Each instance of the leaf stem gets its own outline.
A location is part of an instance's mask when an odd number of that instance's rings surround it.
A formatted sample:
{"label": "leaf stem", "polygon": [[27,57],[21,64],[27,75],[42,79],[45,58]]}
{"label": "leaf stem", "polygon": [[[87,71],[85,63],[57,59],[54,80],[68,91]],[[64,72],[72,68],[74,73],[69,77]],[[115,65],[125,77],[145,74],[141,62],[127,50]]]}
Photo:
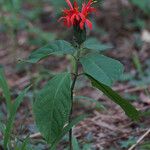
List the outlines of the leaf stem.
{"label": "leaf stem", "polygon": [[[73,81],[71,87],[71,101],[72,105],[71,103],[71,109],[69,118],[69,122],[71,122],[73,110],[73,97],[75,85],[79,74],[78,71],[79,73],[79,66],[78,68],[79,64],[80,50],[79,48],[77,51],[77,55],[74,57],[75,59],[74,58],[75,62],[74,76]],[[69,150],[73,150],[72,141],[72,129],[70,129],[69,134]]]}

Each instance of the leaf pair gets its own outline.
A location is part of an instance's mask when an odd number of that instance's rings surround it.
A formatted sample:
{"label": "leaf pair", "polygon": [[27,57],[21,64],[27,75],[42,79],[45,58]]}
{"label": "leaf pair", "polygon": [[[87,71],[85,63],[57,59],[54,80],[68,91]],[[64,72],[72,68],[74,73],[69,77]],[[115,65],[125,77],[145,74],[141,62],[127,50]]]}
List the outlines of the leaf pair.
{"label": "leaf pair", "polygon": [[[33,108],[37,125],[40,131],[49,144],[53,147],[55,147],[61,137],[69,131],[68,123],[71,106],[71,73],[62,73],[57,75],[48,82],[39,93],[36,98]],[[114,81],[118,79],[123,72],[123,65],[118,61],[108,57],[98,54],[90,54],[80,57],[80,62],[82,65],[85,74],[91,81],[93,86],[101,91],[114,102],[120,106],[125,112],[128,116],[134,120],[137,120],[139,117],[139,113],[128,101],[124,99],[118,94],[110,88]],[[64,41],[58,40],[38,50],[33,52],[30,56],[28,62],[34,63],[52,54],[73,54],[76,50],[72,47],[70,43]],[[95,48],[97,51],[101,49],[97,43],[98,42],[89,40],[82,44],[84,48],[93,50],[95,46]],[[90,42],[93,42],[93,46],[90,47]],[[94,42],[96,43],[94,46]]]}
{"label": "leaf pair", "polygon": [[[41,60],[48,57],[49,56],[53,54],[74,54],[76,50],[69,42],[62,40],[57,40],[52,42],[51,42],[45,46],[32,52],[29,57],[27,61],[27,62],[32,63],[36,63]],[[101,43],[97,40],[93,38],[92,38],[90,39],[89,39],[83,43],[83,48],[86,49],[98,51],[98,52],[107,50],[112,48],[112,46],[110,45],[103,44]]]}

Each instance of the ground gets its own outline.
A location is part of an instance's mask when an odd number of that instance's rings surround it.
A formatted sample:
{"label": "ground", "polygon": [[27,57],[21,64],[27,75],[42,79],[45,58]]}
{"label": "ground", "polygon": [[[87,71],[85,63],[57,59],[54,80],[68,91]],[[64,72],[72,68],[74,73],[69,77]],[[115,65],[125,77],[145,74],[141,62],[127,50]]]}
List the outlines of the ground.
{"label": "ground", "polygon": [[[103,106],[104,108],[100,109],[96,108],[96,104],[88,103],[84,100],[81,102],[75,102],[74,112],[73,115],[77,116],[85,113],[89,114],[88,117],[74,128],[74,134],[82,145],[87,144],[91,144],[94,149],[101,150],[122,150],[127,149],[136,142],[138,138],[144,134],[149,128],[150,121],[149,117],[150,99],[150,80],[149,76],[150,68],[150,33],[149,29],[150,18],[142,13],[139,9],[133,6],[126,0],[105,0],[103,5],[96,14],[96,26],[89,36],[96,37],[103,43],[109,43],[113,45],[113,49],[109,51],[105,52],[105,54],[121,61],[125,67],[125,72],[118,82],[113,85],[113,89],[119,92],[123,96],[129,99],[136,108],[142,112],[148,112],[143,114],[139,122],[134,122],[125,115],[121,108],[112,102],[101,93],[93,88],[89,87],[89,82],[81,77],[80,82],[77,83],[76,88],[75,96],[78,95],[88,96],[99,101]],[[36,39],[37,35],[33,33],[29,33],[24,30],[19,30],[15,36],[16,37],[10,36],[10,32],[4,32],[0,33],[0,64],[4,66],[6,75],[12,94],[13,98],[26,86],[30,83],[34,85],[31,91],[27,95],[26,99],[21,106],[16,117],[14,132],[14,135],[19,135],[19,137],[24,137],[28,135],[32,136],[38,132],[35,126],[32,111],[32,99],[34,95],[46,81],[56,73],[60,72],[65,69],[69,62],[67,57],[60,57],[52,56],[36,65],[27,64],[22,62],[23,59],[27,58],[31,51],[39,47],[34,41],[30,45],[28,39]],[[35,24],[31,24],[31,26],[39,27],[46,32],[53,32],[57,38],[59,37],[63,37],[67,40],[69,40],[71,36],[70,32],[64,32],[65,28],[54,21],[49,21],[49,16],[54,17],[54,10],[52,6],[47,4],[43,6],[44,11],[40,16],[39,22],[35,22]],[[134,23],[135,16],[141,17],[147,26],[143,28]],[[140,150],[146,150],[141,145],[150,140],[150,134],[148,134],[135,149]],[[31,138],[31,141],[35,144],[42,142],[41,136]],[[0,105],[3,114],[6,115],[6,108],[3,100]],[[64,139],[61,143],[58,148],[60,150],[65,148],[67,143]],[[35,7],[26,2],[24,7],[28,9]]]}

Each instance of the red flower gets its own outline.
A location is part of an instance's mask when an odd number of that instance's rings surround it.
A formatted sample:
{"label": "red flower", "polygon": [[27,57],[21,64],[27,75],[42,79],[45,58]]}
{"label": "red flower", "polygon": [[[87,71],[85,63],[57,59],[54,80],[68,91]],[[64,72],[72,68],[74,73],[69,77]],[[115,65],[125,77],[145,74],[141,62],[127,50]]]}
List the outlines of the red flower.
{"label": "red flower", "polygon": [[68,27],[70,27],[75,24],[76,24],[76,22],[80,20],[78,6],[77,2],[75,1],[73,5],[71,4],[70,0],[66,0],[67,3],[69,7],[69,9],[64,9],[63,12],[64,16],[59,19],[59,21],[62,20],[64,21],[64,25]]}
{"label": "red flower", "polygon": [[71,0],[66,0],[67,5],[68,3],[69,9],[64,9],[63,12],[64,16],[59,19],[59,21],[62,20],[64,21],[64,25],[68,27],[69,29],[72,26],[79,26],[83,31],[85,24],[91,29],[92,29],[92,24],[90,20],[88,18],[89,14],[96,11],[96,9],[90,6],[93,4],[93,0],[89,0],[89,2],[87,4],[85,3],[82,4],[82,9],[80,13],[79,8],[79,7],[76,1],[74,1],[73,6],[70,1]]}
{"label": "red flower", "polygon": [[93,7],[90,6],[94,3],[93,2],[92,0],[89,0],[88,4],[86,6],[86,3],[83,3],[82,8],[81,15],[82,13],[82,21],[80,23],[80,28],[83,29],[85,24],[91,29],[92,29],[92,24],[90,20],[88,19],[88,15],[91,13],[96,11],[97,10]]}

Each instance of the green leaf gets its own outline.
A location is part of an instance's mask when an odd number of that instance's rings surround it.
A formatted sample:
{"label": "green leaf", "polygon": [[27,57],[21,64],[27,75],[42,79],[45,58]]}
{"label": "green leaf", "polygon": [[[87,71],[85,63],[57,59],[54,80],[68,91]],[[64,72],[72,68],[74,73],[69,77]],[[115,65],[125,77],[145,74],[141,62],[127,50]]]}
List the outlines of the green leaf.
{"label": "green leaf", "polygon": [[27,87],[29,88],[26,88],[23,92],[22,91],[16,99],[14,103],[15,104],[12,104],[11,110],[9,116],[6,126],[6,128],[4,136],[4,148],[5,150],[10,139],[11,133],[13,126],[13,125],[17,111],[17,110],[19,107],[21,103],[22,102],[25,95],[29,89],[31,87]]}
{"label": "green leaf", "polygon": [[20,146],[19,150],[27,150],[28,149],[27,146],[29,143],[30,142],[29,137],[26,137],[23,141],[21,146]]}
{"label": "green leaf", "polygon": [[83,149],[81,150],[91,150],[92,148],[91,149],[92,145],[93,144],[88,143],[90,144],[84,144]]}
{"label": "green leaf", "polygon": [[148,110],[141,113],[142,118],[143,117],[149,117],[150,115],[150,110]]}
{"label": "green leaf", "polygon": [[87,74],[88,74],[100,82],[109,86],[111,86],[115,80],[117,80],[123,72],[123,65],[118,61],[108,57],[98,54],[89,54],[80,59],[80,61],[83,67],[84,72]]}
{"label": "green leaf", "polygon": [[68,73],[63,73],[58,75],[57,75],[48,82],[46,86],[44,86],[37,96],[35,102],[33,106],[33,109],[37,126],[42,134],[43,136],[49,144],[53,143],[60,134],[62,131],[64,127],[68,122],[70,112],[71,108],[71,86],[70,88],[71,82],[71,75]]}
{"label": "green leaf", "polygon": [[90,102],[95,103],[97,108],[100,109],[105,109],[103,110],[107,109],[103,106],[105,105],[102,105],[99,101],[89,97],[83,96],[75,96],[74,99],[77,100],[75,99],[80,100],[78,99],[86,100]]}
{"label": "green leaf", "polygon": [[[28,32],[35,35],[36,37],[35,41],[36,39],[38,41],[39,38],[42,42],[46,43],[55,39],[56,37],[56,35],[55,34],[50,32],[44,31],[40,28],[33,26],[35,27],[30,27],[28,30]],[[32,42],[31,39],[30,42]]]}
{"label": "green leaf", "polygon": [[86,115],[82,115],[78,117],[77,117],[71,121],[68,125],[64,127],[62,131],[58,136],[55,141],[51,144],[51,148],[49,149],[54,150],[55,150],[57,145],[63,136],[67,134],[68,133],[71,128],[72,130],[72,127],[76,125],[80,122],[85,119]]}
{"label": "green leaf", "polygon": [[53,54],[72,54],[75,50],[73,46],[69,43],[63,40],[56,40],[41,48],[32,52],[27,61],[27,62],[32,63],[36,63],[41,60],[48,57],[49,56]]}
{"label": "green leaf", "polygon": [[[1,133],[4,133],[4,130],[5,130],[5,125],[2,122],[0,122],[0,131]],[[1,121],[1,120],[0,120]]]}
{"label": "green leaf", "polygon": [[81,150],[78,142],[76,138],[76,137],[73,136],[72,143],[73,146],[73,150]]}
{"label": "green leaf", "polygon": [[13,113],[11,114],[16,114],[17,110],[22,102],[24,97],[25,97],[25,94],[29,91],[30,87],[31,86],[28,87],[22,91],[16,99],[13,105],[13,108],[11,112]]}
{"label": "green leaf", "polygon": [[134,120],[138,120],[140,116],[140,112],[136,110],[137,109],[128,102],[128,101],[123,98],[117,93],[111,89],[111,88],[96,80],[92,77],[88,75],[87,76],[91,81],[93,86],[101,91],[109,98],[114,102],[117,104],[123,109],[127,116]]}
{"label": "green leaf", "polygon": [[143,77],[144,72],[143,71],[143,67],[140,61],[140,59],[136,51],[135,53],[134,51],[133,55],[133,59],[132,57],[133,61],[134,65],[135,65],[136,69],[141,77],[142,75]]}
{"label": "green leaf", "polygon": [[4,74],[4,71],[1,65],[0,67],[0,87],[3,91],[3,94],[6,100],[8,112],[10,111],[11,105],[11,96],[9,88]]}
{"label": "green leaf", "polygon": [[124,140],[119,142],[121,146],[122,149],[128,149],[128,147],[129,147],[136,143],[137,139],[135,137],[129,136],[128,140]]}
{"label": "green leaf", "polygon": [[85,48],[90,50],[99,51],[97,52],[108,50],[113,48],[112,45],[108,44],[103,44],[96,39],[95,38],[91,38],[87,40],[83,43],[83,48]]}
{"label": "green leaf", "polygon": [[149,150],[150,148],[150,143],[147,139],[147,141],[143,141],[145,142],[140,146],[141,150]]}

